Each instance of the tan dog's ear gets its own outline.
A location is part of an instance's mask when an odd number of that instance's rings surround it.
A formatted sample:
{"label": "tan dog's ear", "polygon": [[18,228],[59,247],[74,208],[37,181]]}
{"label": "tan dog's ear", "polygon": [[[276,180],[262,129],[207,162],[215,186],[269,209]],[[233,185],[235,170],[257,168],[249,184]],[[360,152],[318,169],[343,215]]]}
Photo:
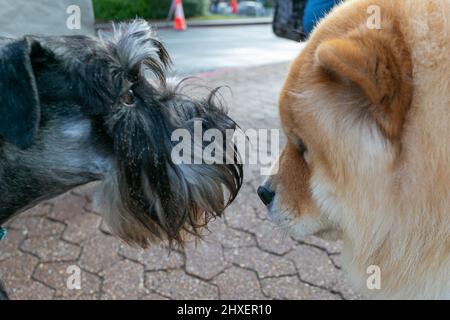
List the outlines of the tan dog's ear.
{"label": "tan dog's ear", "polygon": [[370,111],[386,136],[392,139],[398,139],[400,135],[406,113],[410,105],[412,97],[412,65],[410,56],[405,44],[401,38],[391,31],[375,30],[356,31],[347,37],[328,40],[319,45],[315,58],[316,63],[328,73],[333,74],[333,80],[339,79],[356,84],[370,101],[372,106]]}

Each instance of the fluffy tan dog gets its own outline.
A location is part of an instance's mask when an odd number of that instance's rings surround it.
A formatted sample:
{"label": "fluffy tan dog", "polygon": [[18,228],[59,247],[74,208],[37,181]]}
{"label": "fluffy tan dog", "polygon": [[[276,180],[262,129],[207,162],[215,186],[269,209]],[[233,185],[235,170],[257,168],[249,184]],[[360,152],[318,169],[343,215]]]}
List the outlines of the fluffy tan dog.
{"label": "fluffy tan dog", "polygon": [[[344,264],[354,283],[368,298],[450,298],[450,0],[348,0],[338,7],[319,24],[301,55],[293,63],[279,100],[280,115],[288,142],[279,159],[279,170],[261,186],[258,193],[268,206],[271,218],[299,235],[342,233],[344,241]],[[374,264],[381,272],[381,289],[369,290],[367,269]]]}

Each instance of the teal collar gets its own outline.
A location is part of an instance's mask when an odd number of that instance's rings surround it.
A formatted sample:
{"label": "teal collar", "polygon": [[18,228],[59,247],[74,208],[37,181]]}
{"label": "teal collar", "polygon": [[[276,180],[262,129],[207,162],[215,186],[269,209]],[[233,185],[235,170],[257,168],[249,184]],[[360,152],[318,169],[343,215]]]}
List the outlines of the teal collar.
{"label": "teal collar", "polygon": [[7,233],[7,229],[1,226],[0,227],[0,241],[6,238]]}

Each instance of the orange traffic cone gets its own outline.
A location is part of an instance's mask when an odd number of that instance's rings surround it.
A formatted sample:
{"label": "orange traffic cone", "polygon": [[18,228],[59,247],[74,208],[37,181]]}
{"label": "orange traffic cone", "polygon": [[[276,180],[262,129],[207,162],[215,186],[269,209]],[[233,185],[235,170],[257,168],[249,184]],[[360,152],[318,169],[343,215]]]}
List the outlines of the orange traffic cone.
{"label": "orange traffic cone", "polygon": [[174,30],[183,31],[181,30],[186,30],[187,28],[182,2],[182,0],[175,0],[175,7]]}
{"label": "orange traffic cone", "polygon": [[231,0],[230,7],[231,5],[231,10],[232,14],[237,14],[238,12],[238,4],[237,0]]}

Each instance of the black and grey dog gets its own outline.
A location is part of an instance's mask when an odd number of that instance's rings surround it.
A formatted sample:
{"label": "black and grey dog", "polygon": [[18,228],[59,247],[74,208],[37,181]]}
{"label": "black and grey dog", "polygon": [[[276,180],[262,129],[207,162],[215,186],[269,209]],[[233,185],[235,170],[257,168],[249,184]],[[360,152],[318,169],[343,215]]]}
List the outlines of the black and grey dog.
{"label": "black and grey dog", "polygon": [[[169,55],[148,24],[139,20],[128,24],[121,24],[108,36],[97,38],[81,36],[53,37],[29,36],[19,39],[0,38],[0,227],[13,216],[45,200],[92,181],[99,181],[101,187],[96,197],[112,232],[128,243],[144,247],[158,240],[182,243],[186,234],[198,234],[198,229],[205,225],[209,218],[220,215],[237,194],[242,184],[243,172],[239,161],[229,164],[191,164],[175,165],[170,156],[174,143],[171,139],[171,132],[180,128],[193,131],[194,121],[201,121],[203,129],[215,128],[224,133],[237,127],[217,101],[214,89],[204,99],[190,98],[176,86],[171,87],[166,80],[166,72],[170,64]],[[239,156],[235,150],[236,161]]]}

